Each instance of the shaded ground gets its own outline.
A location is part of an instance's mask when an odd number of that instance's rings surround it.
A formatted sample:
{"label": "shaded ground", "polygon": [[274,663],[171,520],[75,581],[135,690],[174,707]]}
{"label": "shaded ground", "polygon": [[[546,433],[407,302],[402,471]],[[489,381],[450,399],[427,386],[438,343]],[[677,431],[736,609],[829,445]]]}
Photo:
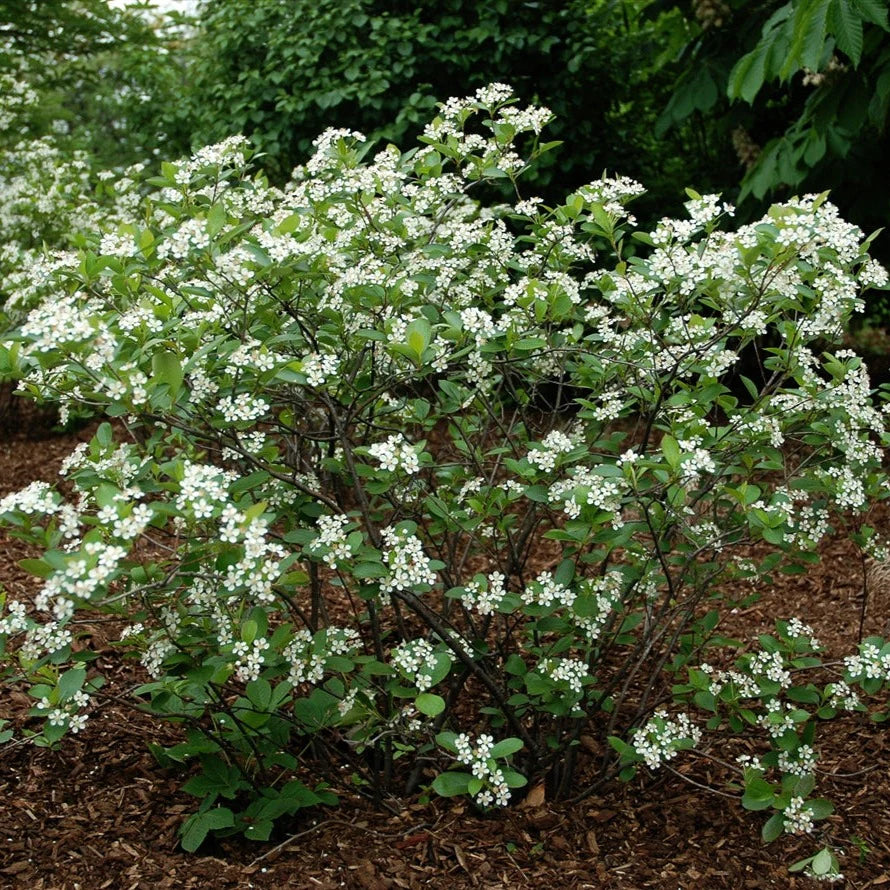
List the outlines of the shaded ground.
{"label": "shaded ground", "polygon": [[[422,802],[417,798],[393,804],[397,814],[378,810],[344,786],[340,808],[301,815],[276,841],[266,844],[233,841],[202,848],[203,856],[179,851],[177,829],[195,800],[177,790],[183,777],[161,770],[145,748],[147,739],[169,744],[177,738],[175,727],[156,724],[125,705],[125,692],[141,679],[137,667],[111,661],[105,625],[85,623],[80,629],[103,656],[99,664],[120,699],[109,699],[91,718],[85,731],[52,751],[15,743],[0,748],[0,888],[23,890],[164,890],[168,888],[476,888],[526,887],[690,890],[694,888],[815,888],[812,880],[788,875],[787,864],[813,852],[820,838],[782,838],[767,847],[758,839],[763,816],[744,812],[735,800],[702,793],[674,772],[620,786],[578,804],[551,803],[538,787],[517,807],[482,819],[459,799]],[[845,846],[842,866],[850,888],[890,887],[890,757],[887,734],[859,714],[824,726],[815,740],[821,756],[819,789],[835,802],[838,814],[826,822],[828,835]],[[827,544],[822,565],[805,578],[781,577],[763,589],[758,605],[730,616],[727,631],[745,638],[772,628],[772,618],[797,616],[812,625],[830,653],[839,657],[852,651],[859,632],[862,597],[862,567],[852,548],[838,538]],[[26,415],[4,430],[0,444],[0,496],[37,478],[51,480],[61,459],[91,431],[55,437],[42,427],[36,439],[27,434],[38,426]],[[873,572],[864,633],[888,633],[890,585]],[[0,537],[0,581],[12,592],[31,582],[16,564],[27,553],[21,543]],[[0,716],[9,717],[28,705],[24,695],[3,689]],[[723,777],[697,769],[689,778],[721,788]]]}

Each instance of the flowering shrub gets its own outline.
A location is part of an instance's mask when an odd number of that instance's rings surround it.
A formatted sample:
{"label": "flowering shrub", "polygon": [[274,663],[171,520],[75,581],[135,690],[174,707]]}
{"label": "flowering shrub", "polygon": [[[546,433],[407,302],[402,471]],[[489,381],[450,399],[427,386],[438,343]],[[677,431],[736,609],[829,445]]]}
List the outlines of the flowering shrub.
{"label": "flowering shrub", "polygon": [[42,110],[42,97],[21,71],[0,72],[0,200],[0,318],[20,319],[24,310],[43,299],[55,296],[54,275],[56,268],[65,268],[77,261],[72,242],[76,233],[130,220],[137,211],[140,196],[133,191],[145,165],[139,164],[117,174],[94,170],[95,163],[87,152],[74,148],[66,137],[68,125],[64,119],[54,120],[48,133],[35,126]]}
{"label": "flowering shrub", "polygon": [[[481,807],[506,804],[527,779],[547,777],[555,793],[574,791],[580,734],[606,739],[598,782],[705,744],[707,730],[764,731],[774,753],[744,770],[745,803],[778,810],[780,830],[806,829],[825,809],[808,797],[814,721],[853,701],[853,684],[871,694],[887,683],[883,641],[868,643],[841,683],[799,694],[788,671],[811,667],[805,628],[792,622],[726,672],[700,664],[731,581],[813,562],[819,542],[840,521],[873,553],[882,545],[860,517],[888,488],[880,457],[888,435],[861,363],[852,352],[823,353],[862,304],[861,290],[887,284],[864,239],[821,195],[787,202],[754,224],[722,229],[733,210],[714,196],[690,195],[687,220],[664,219],[651,233],[637,232],[626,204],[643,190],[627,178],[595,180],[552,209],[529,197],[491,206],[471,197],[493,179],[512,183],[547,146],[536,141],[549,112],[513,105],[508,88],[496,84],[444,105],[417,148],[403,154],[391,145],[371,156],[361,134],[329,130],[283,190],[250,173],[250,147],[236,137],[164,168],[131,216],[82,233],[83,247],[53,270],[53,297],[35,306],[2,350],[26,394],[60,403],[63,414],[114,417],[62,467],[72,498],[39,482],[2,500],[0,511],[13,532],[45,549],[26,566],[44,582],[33,603],[8,599],[0,631],[6,664],[32,686],[34,720],[23,730],[44,745],[81,728],[101,683],[72,629],[78,610],[104,610],[126,622],[120,649],[138,655],[151,678],[136,692],[145,710],[184,724],[186,741],[157,755],[166,762],[198,759],[202,771],[185,785],[202,803],[184,828],[184,845],[193,850],[211,829],[267,839],[276,819],[333,797],[323,784],[308,788],[296,774],[308,762],[326,780],[343,764],[368,794],[427,781],[441,794],[469,793]],[[675,707],[673,703],[710,712],[706,725]],[[765,358],[755,374],[741,360],[755,349]],[[758,563],[750,559],[752,540],[772,545]],[[765,779],[768,768],[784,775],[780,790]]]}

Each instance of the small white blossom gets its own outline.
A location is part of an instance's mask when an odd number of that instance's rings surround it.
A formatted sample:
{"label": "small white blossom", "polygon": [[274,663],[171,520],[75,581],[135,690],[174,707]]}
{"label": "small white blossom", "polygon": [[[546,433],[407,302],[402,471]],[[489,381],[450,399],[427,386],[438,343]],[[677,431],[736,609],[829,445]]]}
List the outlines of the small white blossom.
{"label": "small white blossom", "polygon": [[681,714],[671,718],[666,711],[658,710],[645,726],[635,729],[632,735],[632,746],[649,768],[654,769],[663,763],[674,758],[683,745],[697,746],[701,739],[701,730],[695,726],[687,715]]}
{"label": "small white blossom", "polygon": [[418,454],[414,447],[400,434],[391,435],[385,442],[372,444],[368,450],[370,456],[377,460],[383,469],[389,472],[394,472],[401,470],[409,475],[417,474],[420,468]]}
{"label": "small white blossom", "polygon": [[812,813],[802,797],[797,796],[791,798],[783,812],[784,826],[784,832],[791,834],[800,834],[811,833],[814,829],[814,822]]}

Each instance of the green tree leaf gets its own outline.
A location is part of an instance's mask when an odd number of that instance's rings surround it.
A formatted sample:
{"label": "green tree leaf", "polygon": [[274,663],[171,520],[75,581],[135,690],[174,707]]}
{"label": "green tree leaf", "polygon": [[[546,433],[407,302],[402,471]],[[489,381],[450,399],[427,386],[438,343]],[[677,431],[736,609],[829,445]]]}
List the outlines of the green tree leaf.
{"label": "green tree leaf", "polygon": [[846,0],[832,0],[829,12],[829,25],[836,38],[838,48],[848,56],[855,67],[860,63],[863,47],[863,31],[862,20],[852,4]]}

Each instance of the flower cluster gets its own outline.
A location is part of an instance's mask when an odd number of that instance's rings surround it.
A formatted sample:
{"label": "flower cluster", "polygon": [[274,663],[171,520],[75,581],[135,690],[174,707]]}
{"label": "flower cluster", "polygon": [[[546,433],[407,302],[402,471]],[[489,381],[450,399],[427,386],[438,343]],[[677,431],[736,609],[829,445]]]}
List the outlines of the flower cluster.
{"label": "flower cluster", "polygon": [[863,708],[859,695],[845,682],[841,681],[827,685],[826,691],[829,697],[828,702],[831,707],[841,710],[859,710]]}
{"label": "flower cluster", "polygon": [[427,640],[420,639],[405,642],[393,649],[391,657],[392,664],[416,687],[419,692],[423,692],[432,687],[440,663],[444,658],[450,665],[450,660],[447,655],[437,653],[433,647]]}
{"label": "flower cluster", "polygon": [[890,682],[890,645],[880,648],[876,643],[867,640],[861,644],[859,654],[844,657],[844,663],[848,681],[880,680],[886,682]]}
{"label": "flower cluster", "polygon": [[793,751],[779,751],[777,765],[781,772],[801,777],[814,774],[818,757],[811,745],[802,744]]}
{"label": "flower cluster", "polygon": [[288,680],[292,685],[297,686],[306,683],[320,683],[324,676],[326,662],[329,656],[346,656],[356,651],[360,645],[360,640],[356,631],[351,628],[329,626],[313,635],[309,630],[303,629],[296,631],[282,654],[289,667]]}
{"label": "flower cluster", "polygon": [[266,657],[266,653],[269,648],[269,641],[264,637],[259,637],[251,643],[240,641],[233,646],[233,654],[236,659],[234,664],[236,677],[240,681],[245,683],[258,678]]}
{"label": "flower cluster", "polygon": [[609,620],[621,603],[625,585],[624,577],[620,571],[612,569],[599,578],[585,580],[578,588],[578,593],[572,603],[573,620],[588,642],[594,642],[600,637]]}
{"label": "flower cluster", "polygon": [[27,608],[25,604],[19,601],[14,600],[10,600],[5,603],[7,611],[6,616],[0,620],[0,634],[9,635],[17,633],[24,630],[28,627],[27,612]]}
{"label": "flower cluster", "polygon": [[197,520],[210,518],[228,499],[228,489],[235,476],[211,465],[199,464],[188,461],[183,464],[182,476],[179,486],[179,493],[175,502],[176,509],[190,513]]}
{"label": "flower cluster", "polygon": [[551,572],[543,572],[521,592],[521,599],[527,605],[536,605],[546,608],[550,608],[556,605],[568,608],[572,606],[575,599],[575,593],[564,585],[556,581]]}
{"label": "flower cluster", "polygon": [[389,472],[396,472],[400,470],[409,475],[417,474],[420,468],[418,454],[415,448],[400,434],[390,436],[385,442],[372,444],[368,449],[369,455],[379,462],[382,468]]}
{"label": "flower cluster", "polygon": [[567,658],[548,658],[539,663],[538,669],[556,683],[565,685],[573,696],[581,696],[583,689],[584,683],[591,678],[587,665],[579,659]]}
{"label": "flower cluster", "polygon": [[803,798],[798,795],[790,799],[783,812],[784,826],[785,832],[791,834],[804,834],[811,833],[814,829],[813,814]]}
{"label": "flower cluster", "polygon": [[470,768],[473,776],[484,783],[474,796],[477,803],[482,807],[497,806],[505,806],[509,803],[510,792],[503,773],[491,756],[495,740],[489,735],[481,734],[474,740],[469,734],[463,733],[456,737],[455,742],[458,760]]}
{"label": "flower cluster", "polygon": [[772,739],[781,739],[787,731],[792,730],[801,719],[806,719],[806,713],[799,710],[789,703],[784,703],[778,699],[772,699],[766,702],[765,711],[758,719],[759,725],[766,729]]}
{"label": "flower cluster", "polygon": [[693,747],[700,742],[702,733],[687,715],[679,714],[672,718],[666,711],[658,710],[645,725],[634,730],[632,737],[632,746],[638,756],[642,758],[648,767],[654,769],[674,758],[679,750]]}
{"label": "flower cluster", "polygon": [[786,689],[792,684],[792,678],[785,665],[784,658],[780,652],[761,651],[755,654],[748,659],[746,667],[749,674],[756,684],[759,680],[764,680],[778,684],[780,688]]}
{"label": "flower cluster", "polygon": [[302,362],[302,369],[307,379],[308,386],[321,387],[336,375],[339,363],[336,356],[329,354],[312,354],[305,357]]}
{"label": "flower cluster", "polygon": [[[808,625],[804,624],[800,619],[795,617],[789,620],[787,624],[786,631],[787,635],[796,641],[798,640],[803,641],[810,650],[817,650],[821,648],[821,643],[815,636],[813,629]],[[821,538],[821,534],[817,539]]]}
{"label": "flower cluster", "polygon": [[249,422],[259,419],[269,411],[269,403],[264,399],[246,393],[242,393],[234,397],[226,396],[219,400],[217,409],[227,423],[236,423]]}
{"label": "flower cluster", "polygon": [[317,538],[310,546],[311,550],[317,552],[321,550],[323,562],[335,568],[340,564],[349,560],[352,555],[352,547],[348,540],[347,528],[351,522],[346,515],[340,514],[338,515],[323,515],[318,518],[317,523],[319,532]]}
{"label": "flower cluster", "polygon": [[225,512],[223,531],[230,543],[238,543],[242,546],[239,558],[227,566],[222,582],[223,589],[232,595],[241,590],[252,600],[259,603],[270,604],[275,601],[273,586],[281,572],[281,563],[286,554],[285,548],[276,542],[269,539],[267,522],[260,518],[248,520],[229,507]]}
{"label": "flower cluster", "polygon": [[389,571],[389,575],[380,584],[381,593],[387,594],[396,591],[413,591],[417,588],[430,587],[437,583],[437,576],[423,550],[423,545],[417,536],[404,529],[395,529],[389,528],[382,531],[383,539],[388,548],[383,555],[383,560]]}
{"label": "flower cluster", "polygon": [[619,525],[621,497],[627,492],[628,486],[623,478],[601,476],[591,469],[579,466],[570,469],[569,478],[556,482],[550,487],[548,495],[551,503],[561,504],[564,513],[572,519],[578,518],[581,514],[583,505],[595,506],[599,510],[614,514],[613,523]]}
{"label": "flower cluster", "polygon": [[35,707],[38,712],[43,712],[49,724],[54,726],[65,727],[71,734],[76,734],[85,728],[89,715],[82,712],[90,705],[90,697],[85,691],[77,690],[67,701],[54,705],[49,698],[45,696],[39,700]]}
{"label": "flower cluster", "polygon": [[709,677],[708,691],[716,697],[727,687],[731,687],[734,693],[740,698],[757,698],[761,692],[760,687],[756,679],[747,672],[732,670],[717,670],[711,665],[703,662],[698,668]]}
{"label": "flower cluster", "polygon": [[505,577],[501,572],[493,572],[486,576],[477,576],[465,586],[461,599],[465,605],[476,610],[480,615],[485,616],[495,613],[501,605],[506,594]]}
{"label": "flower cluster", "polygon": [[528,461],[543,472],[549,472],[554,469],[560,456],[570,453],[576,445],[569,436],[559,431],[552,431],[542,440],[539,447],[532,450],[528,453]]}

